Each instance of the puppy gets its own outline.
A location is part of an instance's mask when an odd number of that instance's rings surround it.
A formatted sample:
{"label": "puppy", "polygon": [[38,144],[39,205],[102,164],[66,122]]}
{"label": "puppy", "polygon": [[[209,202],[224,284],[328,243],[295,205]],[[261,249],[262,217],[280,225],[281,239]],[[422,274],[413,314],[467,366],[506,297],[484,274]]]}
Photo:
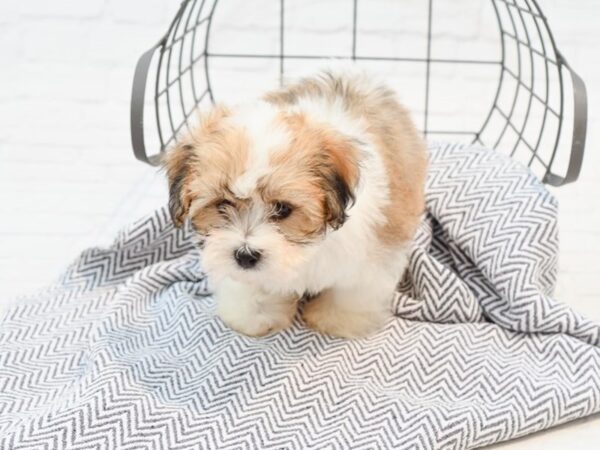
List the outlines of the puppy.
{"label": "puppy", "polygon": [[364,336],[380,328],[391,314],[391,301],[397,284],[407,265],[408,248],[424,210],[424,185],[427,162],[425,146],[408,115],[389,88],[373,81],[365,74],[339,74],[324,72],[316,76],[268,93],[257,102],[233,108],[218,106],[203,115],[192,131],[179,137],[177,144],[167,152],[164,161],[170,187],[169,207],[174,223],[180,227],[187,217],[203,242],[203,265],[215,288],[218,316],[230,327],[245,335],[260,336],[290,326],[299,300],[304,296],[312,298],[303,307],[302,316],[308,326],[323,333],[348,338]]}

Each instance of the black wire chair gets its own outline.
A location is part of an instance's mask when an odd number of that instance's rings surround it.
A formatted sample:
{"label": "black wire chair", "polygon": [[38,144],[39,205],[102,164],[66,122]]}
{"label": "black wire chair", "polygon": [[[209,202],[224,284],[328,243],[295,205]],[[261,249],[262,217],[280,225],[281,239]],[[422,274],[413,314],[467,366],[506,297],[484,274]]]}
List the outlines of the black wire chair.
{"label": "black wire chair", "polygon": [[[139,160],[154,165],[158,164],[160,156],[176,139],[198,108],[215,102],[215,80],[222,80],[218,61],[237,61],[241,67],[244,61],[270,61],[277,75],[269,80],[280,85],[296,62],[304,66],[326,60],[350,60],[363,65],[379,63],[394,64],[414,64],[422,68],[423,90],[420,102],[408,106],[420,119],[421,129],[426,137],[467,141],[504,151],[528,165],[547,184],[558,186],[575,181],[580,173],[585,145],[587,117],[587,100],[584,82],[570,67],[558,50],[547,21],[536,0],[490,0],[498,30],[496,37],[497,57],[487,59],[465,58],[441,58],[432,54],[432,46],[439,37],[435,30],[434,11],[438,4],[431,0],[423,3],[426,26],[421,32],[425,40],[423,54],[406,56],[365,54],[359,45],[368,32],[362,29],[360,14],[374,4],[363,0],[348,0],[347,50],[339,54],[293,51],[289,47],[290,0],[271,0],[273,9],[264,13],[270,15],[271,28],[267,34],[273,41],[266,52],[220,51],[214,23],[221,3],[231,7],[232,0],[184,0],[164,37],[140,57],[135,72],[131,104],[131,131],[134,154]],[[452,90],[445,86],[448,67],[457,68],[459,74],[477,67],[485,67],[490,75],[487,82],[492,89],[488,99],[473,101],[469,92],[463,92],[465,109],[471,104],[483,104],[488,109],[467,126],[455,124],[441,128],[431,123],[436,114],[434,82],[440,92]],[[156,153],[150,156],[147,152],[145,137],[154,134]],[[149,125],[144,119],[144,112],[153,109],[155,124]],[[562,170],[557,174],[558,155],[563,155]],[[447,71],[436,77],[435,70],[441,66]],[[148,84],[149,75],[154,75],[153,86]],[[569,76],[571,84],[565,82],[565,75]],[[240,73],[240,84],[245,80]]]}

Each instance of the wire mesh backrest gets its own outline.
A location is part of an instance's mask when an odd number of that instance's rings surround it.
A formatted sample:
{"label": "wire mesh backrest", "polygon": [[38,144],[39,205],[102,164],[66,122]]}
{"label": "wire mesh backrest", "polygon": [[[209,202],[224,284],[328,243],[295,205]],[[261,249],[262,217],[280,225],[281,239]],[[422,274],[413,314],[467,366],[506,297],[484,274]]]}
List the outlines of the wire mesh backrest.
{"label": "wire mesh backrest", "polygon": [[[467,54],[456,55],[457,41],[443,42],[449,31],[442,28],[450,22],[438,20],[436,11],[445,16],[461,2],[419,1],[395,2],[379,0],[332,0],[325,2],[290,0],[235,1],[229,0],[190,0],[183,2],[165,37],[141,57],[136,72],[132,102],[132,134],[135,154],[140,159],[156,164],[157,158],[147,158],[144,132],[157,131],[159,153],[165,151],[193,119],[194,111],[217,100],[238,100],[242,97],[257,95],[284,82],[287,77],[310,73],[325,63],[330,66],[339,61],[353,61],[385,76],[408,106],[426,137],[471,141],[503,151],[531,167],[545,181],[556,185],[575,180],[579,172],[585,139],[586,110],[584,85],[572,71],[574,103],[566,102],[563,69],[570,70],[557,50],[546,20],[535,0],[490,0],[488,40],[483,49],[467,49]],[[156,72],[150,105],[144,105],[147,78],[156,52]],[[144,109],[154,109],[156,125],[144,128]],[[564,177],[554,174],[558,154],[565,154]],[[573,125],[573,141],[565,142],[565,119],[567,115]],[[317,11],[323,7],[340,11],[334,15]],[[464,41],[480,43],[481,39],[468,36]],[[471,22],[478,21],[476,8]],[[448,111],[448,105],[454,105],[454,111]],[[468,10],[462,19],[469,20]],[[567,151],[559,153],[559,145]],[[399,37],[392,34],[400,29]]]}

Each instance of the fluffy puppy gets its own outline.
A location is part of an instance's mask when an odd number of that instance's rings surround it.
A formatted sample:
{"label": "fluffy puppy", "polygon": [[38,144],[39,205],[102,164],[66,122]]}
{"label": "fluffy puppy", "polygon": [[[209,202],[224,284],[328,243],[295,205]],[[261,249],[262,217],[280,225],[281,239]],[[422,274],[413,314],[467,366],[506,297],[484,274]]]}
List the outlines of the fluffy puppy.
{"label": "fluffy puppy", "polygon": [[337,74],[326,72],[269,93],[256,102],[233,108],[218,106],[202,116],[194,130],[179,137],[177,144],[167,152],[164,161],[170,186],[170,211],[175,224],[180,227],[187,217],[203,242],[203,265],[215,288],[218,315],[228,326],[246,335],[259,336],[290,326],[299,301],[304,295],[312,299],[303,306],[302,316],[309,327],[324,333],[344,337],[360,337],[377,330],[391,314],[391,302],[396,286],[406,267],[408,248],[424,209],[424,188],[427,160],[424,144],[408,115],[390,89],[362,74]]}

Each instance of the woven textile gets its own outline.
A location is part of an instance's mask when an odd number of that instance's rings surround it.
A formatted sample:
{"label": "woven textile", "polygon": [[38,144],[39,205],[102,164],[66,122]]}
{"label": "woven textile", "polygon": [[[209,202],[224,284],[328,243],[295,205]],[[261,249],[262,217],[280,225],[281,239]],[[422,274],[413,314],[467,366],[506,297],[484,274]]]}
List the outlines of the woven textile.
{"label": "woven textile", "polygon": [[259,340],[241,336],[225,327],[214,314],[214,302],[189,230],[174,230],[164,208],[124,229],[110,248],[85,250],[55,285],[5,312],[0,321],[0,449],[112,449],[339,448],[465,449],[513,438],[600,411],[600,328],[552,298],[558,250],[555,200],[526,168],[494,152],[470,146],[430,144],[431,164],[428,180],[428,213],[418,232],[408,272],[401,282],[393,305],[397,314],[380,332],[368,338],[351,341],[324,336],[305,328],[299,318],[292,328]]}

